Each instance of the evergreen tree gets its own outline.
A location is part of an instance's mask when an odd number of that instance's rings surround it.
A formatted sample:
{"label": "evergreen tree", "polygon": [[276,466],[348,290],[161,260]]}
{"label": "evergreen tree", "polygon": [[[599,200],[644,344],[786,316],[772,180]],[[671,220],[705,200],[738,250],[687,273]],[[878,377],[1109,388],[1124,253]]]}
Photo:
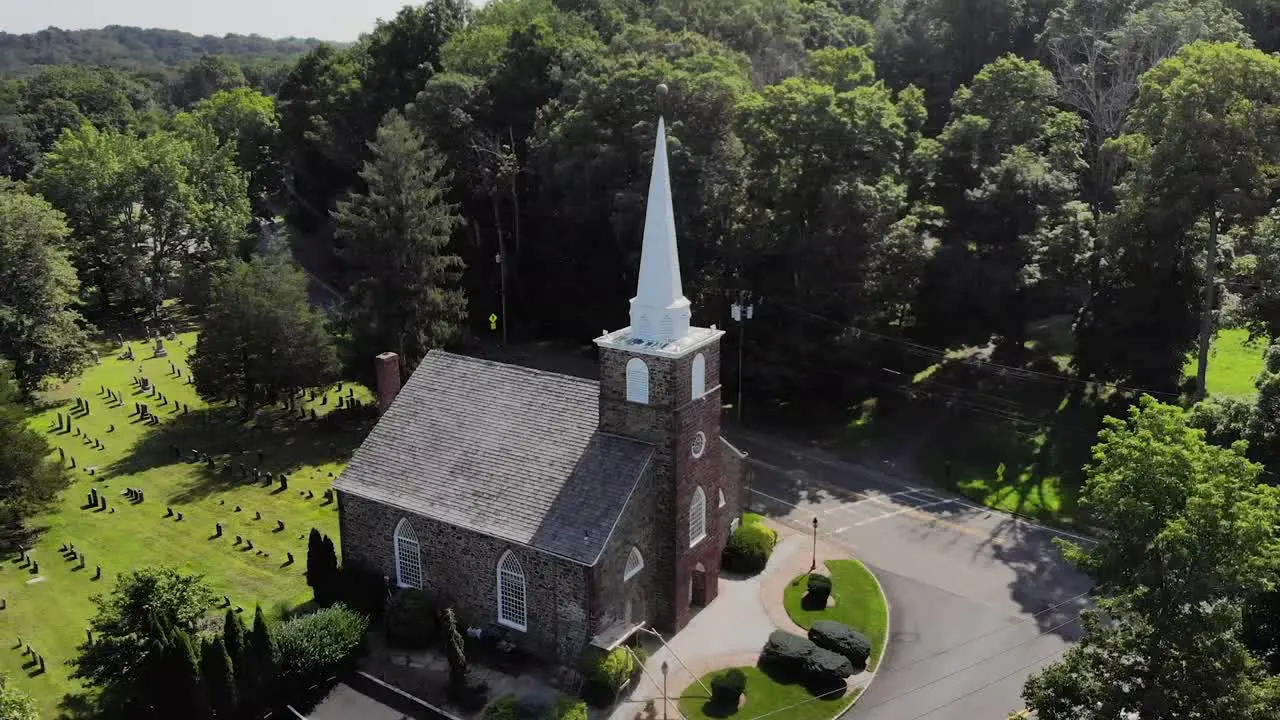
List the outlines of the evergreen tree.
{"label": "evergreen tree", "polygon": [[335,545],[331,537],[324,535],[322,539],[322,552],[321,559],[327,602],[333,602],[337,600],[338,572],[339,568]]}
{"label": "evergreen tree", "polygon": [[254,685],[256,681],[257,665],[252,654],[249,650],[247,632],[238,614],[228,608],[224,619],[223,640],[227,654],[231,662],[236,691],[236,696],[242,714],[250,714],[257,708],[254,704],[256,696]]}
{"label": "evergreen tree", "polygon": [[216,637],[211,641],[206,641],[202,650],[201,667],[203,679],[206,686],[211,709],[215,718],[226,720],[235,716],[237,707],[237,690],[233,666],[222,637]]}
{"label": "evergreen tree", "polygon": [[207,720],[211,717],[209,699],[206,685],[201,674],[201,665],[199,647],[188,632],[177,628],[171,636],[170,655],[174,672],[173,683],[169,688],[176,707],[181,708],[181,714],[169,717],[182,717],[194,720]]}
{"label": "evergreen tree", "polygon": [[[60,491],[70,485],[70,479],[56,458],[50,458],[52,448],[45,435],[35,431],[28,424],[29,411],[20,402],[14,384],[0,367],[0,526],[12,526],[35,514],[55,501]],[[0,300],[0,315],[4,315],[3,304]]]}
{"label": "evergreen tree", "polygon": [[203,397],[229,400],[238,397],[245,411],[284,397],[299,389],[323,385],[334,377],[337,367],[336,350],[322,312],[308,304],[307,277],[288,255],[286,247],[276,247],[249,262],[234,261],[227,272],[214,278],[203,329],[190,362],[197,389]]}
{"label": "evergreen tree", "polygon": [[224,617],[223,640],[227,654],[231,660],[234,668],[242,656],[246,646],[246,635],[244,626],[239,617],[232,609],[228,609]]}
{"label": "evergreen tree", "polygon": [[271,627],[267,622],[260,606],[256,606],[255,611],[254,623],[248,638],[248,654],[253,658],[252,662],[256,665],[257,691],[256,700],[261,703],[265,701],[274,686],[279,668],[279,649]]}
{"label": "evergreen tree", "polygon": [[320,583],[323,571],[320,567],[320,561],[323,545],[322,536],[318,529],[313,527],[309,533],[306,566],[307,583],[314,591]]}
{"label": "evergreen tree", "polygon": [[469,670],[464,650],[464,640],[459,630],[454,608],[445,608],[442,614],[442,621],[445,637],[445,651],[450,668],[449,672],[450,682],[459,689],[465,685]]}
{"label": "evergreen tree", "polygon": [[385,118],[370,146],[373,156],[360,173],[368,189],[339,203],[335,214],[336,236],[355,280],[350,289],[347,323],[353,342],[355,368],[367,371],[369,356],[388,350],[399,352],[410,369],[429,351],[459,339],[466,316],[467,302],[460,285],[464,265],[460,257],[447,251],[453,232],[462,223],[456,206],[446,201],[450,181],[442,156],[426,147],[423,139],[402,115],[393,112]]}

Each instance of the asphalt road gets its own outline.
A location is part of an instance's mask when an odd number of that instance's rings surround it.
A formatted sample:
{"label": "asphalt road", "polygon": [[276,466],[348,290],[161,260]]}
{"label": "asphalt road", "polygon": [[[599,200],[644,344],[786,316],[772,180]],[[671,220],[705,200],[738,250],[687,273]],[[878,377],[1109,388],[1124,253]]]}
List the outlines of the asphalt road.
{"label": "asphalt road", "polygon": [[876,571],[891,606],[891,638],[877,677],[851,713],[852,720],[1005,720],[1009,713],[1023,709],[1020,690],[1030,673],[1057,659],[1079,632],[1078,615],[1088,605],[1089,580],[1065,563],[1051,538],[1062,533],[982,508],[941,491],[898,479],[890,466],[869,467],[816,450],[752,434],[734,433],[730,440],[749,455],[755,466],[752,494],[755,510],[810,533],[815,516],[821,538],[846,548]]}

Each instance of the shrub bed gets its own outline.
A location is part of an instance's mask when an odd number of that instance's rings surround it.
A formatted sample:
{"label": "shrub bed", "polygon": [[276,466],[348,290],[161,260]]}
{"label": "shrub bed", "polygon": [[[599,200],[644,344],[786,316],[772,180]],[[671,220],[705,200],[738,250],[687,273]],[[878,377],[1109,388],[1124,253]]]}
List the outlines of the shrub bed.
{"label": "shrub bed", "polygon": [[810,639],[778,630],[773,632],[762,650],[759,663],[762,668],[784,680],[800,681],[814,688],[816,692],[824,692],[841,683],[855,671],[849,659],[835,652],[821,648]]}
{"label": "shrub bed", "polygon": [[299,689],[323,680],[336,673],[354,660],[363,643],[369,624],[368,618],[339,603],[328,608],[281,623],[275,631],[279,650],[281,680],[290,688]]}
{"label": "shrub bed", "polygon": [[722,554],[722,567],[728,571],[745,574],[754,574],[763,570],[777,542],[777,533],[763,523],[763,517],[752,514],[747,514],[742,524],[731,535]]}
{"label": "shrub bed", "polygon": [[616,698],[617,693],[640,669],[631,653],[624,647],[619,647],[608,653],[595,653],[584,658],[582,670],[586,680],[582,689],[581,697],[594,706],[601,707],[611,704]]}
{"label": "shrub bed", "polygon": [[809,639],[819,647],[836,653],[846,658],[857,669],[865,668],[872,649],[871,642],[866,636],[844,623],[828,620],[815,621],[808,633]]}

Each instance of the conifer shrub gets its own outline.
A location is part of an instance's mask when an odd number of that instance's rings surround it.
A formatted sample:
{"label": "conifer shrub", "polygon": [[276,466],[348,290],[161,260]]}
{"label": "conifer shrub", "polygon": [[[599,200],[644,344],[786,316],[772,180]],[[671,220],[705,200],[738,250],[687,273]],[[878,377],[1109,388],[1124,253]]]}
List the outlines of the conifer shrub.
{"label": "conifer shrub", "polygon": [[807,590],[808,594],[805,600],[806,605],[816,608],[825,608],[832,590],[832,581],[830,577],[819,573],[810,573],[807,579]]}
{"label": "conifer shrub", "polygon": [[280,624],[275,633],[280,655],[280,676],[289,688],[296,690],[324,680],[353,663],[362,646],[369,624],[368,618],[339,603],[311,614],[295,618]]}
{"label": "conifer shrub", "polygon": [[732,668],[714,676],[710,683],[713,704],[720,708],[737,710],[741,696],[745,690],[747,681],[745,673],[737,668]]}
{"label": "conifer shrub", "polygon": [[808,638],[819,647],[836,653],[848,659],[855,669],[865,668],[871,651],[871,642],[866,636],[844,623],[828,620],[821,620],[814,623],[808,632]]}

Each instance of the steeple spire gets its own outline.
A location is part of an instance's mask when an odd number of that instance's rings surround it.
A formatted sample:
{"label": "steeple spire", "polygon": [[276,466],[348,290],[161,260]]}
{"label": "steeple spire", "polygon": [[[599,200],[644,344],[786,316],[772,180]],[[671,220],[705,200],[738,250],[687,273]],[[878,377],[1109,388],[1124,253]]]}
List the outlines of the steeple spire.
{"label": "steeple spire", "polygon": [[649,188],[637,291],[630,304],[631,336],[641,341],[664,343],[682,338],[690,332],[690,303],[684,296],[682,290],[669,174],[664,120],[660,115]]}

